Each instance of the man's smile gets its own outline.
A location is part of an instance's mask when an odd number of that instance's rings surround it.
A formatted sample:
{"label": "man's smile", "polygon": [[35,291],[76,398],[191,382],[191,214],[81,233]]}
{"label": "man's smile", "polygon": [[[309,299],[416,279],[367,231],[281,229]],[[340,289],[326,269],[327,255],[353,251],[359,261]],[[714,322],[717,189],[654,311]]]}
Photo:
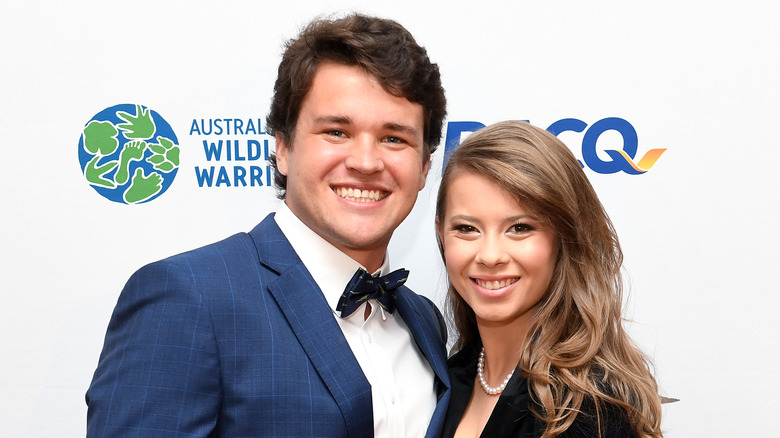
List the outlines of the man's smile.
{"label": "man's smile", "polygon": [[377,202],[385,198],[388,194],[388,192],[377,190],[363,190],[356,188],[337,187],[333,189],[337,195],[345,199],[356,202]]}

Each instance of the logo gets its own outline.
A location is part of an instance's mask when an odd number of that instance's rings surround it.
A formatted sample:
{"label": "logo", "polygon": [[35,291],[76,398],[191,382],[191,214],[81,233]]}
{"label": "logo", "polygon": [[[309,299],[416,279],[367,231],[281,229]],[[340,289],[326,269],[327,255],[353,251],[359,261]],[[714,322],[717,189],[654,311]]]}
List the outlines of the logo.
{"label": "logo", "polygon": [[[652,168],[666,149],[662,148],[648,150],[639,160],[635,161],[638,150],[638,135],[635,128],[627,121],[621,118],[611,117],[599,120],[588,127],[587,123],[579,119],[569,118],[559,120],[551,124],[546,130],[557,136],[566,131],[579,133],[584,132],[581,144],[581,155],[580,166],[601,174],[611,174],[621,172],[633,175],[644,174]],[[445,144],[445,155],[444,164],[451,152],[460,142],[462,134],[475,131],[486,126],[480,122],[468,121],[454,121],[448,123]],[[603,159],[599,155],[597,146],[599,138],[608,131],[614,131],[621,136],[623,143],[620,148],[604,148],[602,151],[608,159]]]}
{"label": "logo", "polygon": [[121,104],[103,110],[94,116],[85,126],[79,139],[78,154],[80,165],[85,179],[99,194],[112,201],[127,204],[134,204],[148,202],[158,197],[169,188],[178,171],[180,150],[177,138],[171,127],[158,113],[141,105]]}

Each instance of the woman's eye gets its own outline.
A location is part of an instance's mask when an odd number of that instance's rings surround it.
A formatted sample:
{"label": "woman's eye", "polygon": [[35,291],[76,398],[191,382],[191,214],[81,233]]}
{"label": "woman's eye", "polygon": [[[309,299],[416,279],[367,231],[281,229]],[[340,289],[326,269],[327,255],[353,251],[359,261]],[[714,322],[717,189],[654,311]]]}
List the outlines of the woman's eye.
{"label": "woman's eye", "polygon": [[522,233],[532,231],[535,229],[533,227],[527,224],[521,223],[517,223],[519,224],[514,224],[511,228],[511,232],[518,233]]}
{"label": "woman's eye", "polygon": [[476,231],[476,228],[472,226],[468,225],[456,225],[452,228],[456,231],[463,233],[471,233]]}

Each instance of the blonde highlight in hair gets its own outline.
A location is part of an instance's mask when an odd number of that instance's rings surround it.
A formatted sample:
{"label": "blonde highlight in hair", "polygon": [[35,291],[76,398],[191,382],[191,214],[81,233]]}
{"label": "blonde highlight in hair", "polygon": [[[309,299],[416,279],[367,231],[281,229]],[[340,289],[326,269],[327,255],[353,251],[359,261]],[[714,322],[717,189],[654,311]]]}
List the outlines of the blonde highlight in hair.
{"label": "blonde highlight in hair", "polygon": [[[535,413],[547,423],[543,438],[559,435],[572,425],[585,399],[589,398],[595,403],[597,416],[605,402],[620,406],[638,437],[660,437],[661,408],[655,380],[649,370],[649,361],[633,343],[622,327],[622,282],[620,272],[623,256],[614,227],[578,161],[567,147],[551,133],[523,122],[508,121],[495,124],[474,133],[452,152],[443,174],[436,207],[436,219],[443,224],[448,190],[455,175],[461,171],[475,172],[490,179],[515,197],[518,202],[534,211],[554,229],[560,244],[560,252],[549,288],[536,310],[533,323],[524,342],[519,368],[528,378],[530,391],[544,412]],[[475,313],[451,285],[448,293],[452,314],[459,335],[454,348],[459,349],[479,339]]]}

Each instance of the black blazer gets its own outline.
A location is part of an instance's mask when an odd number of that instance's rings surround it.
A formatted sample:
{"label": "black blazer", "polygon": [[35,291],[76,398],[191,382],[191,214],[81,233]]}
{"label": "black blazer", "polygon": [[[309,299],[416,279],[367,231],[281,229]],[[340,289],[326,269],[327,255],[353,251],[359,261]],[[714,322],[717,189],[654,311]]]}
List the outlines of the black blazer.
{"label": "black blazer", "polygon": [[[537,438],[541,436],[546,425],[530,411],[542,412],[541,407],[533,401],[528,389],[528,381],[516,370],[498,401],[480,436],[486,438],[512,437],[519,438]],[[475,385],[478,358],[482,342],[477,342],[461,350],[451,357],[448,362],[452,395],[444,423],[442,438],[449,438],[453,436],[464,413]],[[614,438],[627,438],[635,436],[630,424],[618,408],[613,405],[601,410],[603,437]],[[561,436],[568,438],[596,438],[598,429],[595,419],[595,406],[587,398],[583,402],[582,411],[576,418],[572,426]]]}

